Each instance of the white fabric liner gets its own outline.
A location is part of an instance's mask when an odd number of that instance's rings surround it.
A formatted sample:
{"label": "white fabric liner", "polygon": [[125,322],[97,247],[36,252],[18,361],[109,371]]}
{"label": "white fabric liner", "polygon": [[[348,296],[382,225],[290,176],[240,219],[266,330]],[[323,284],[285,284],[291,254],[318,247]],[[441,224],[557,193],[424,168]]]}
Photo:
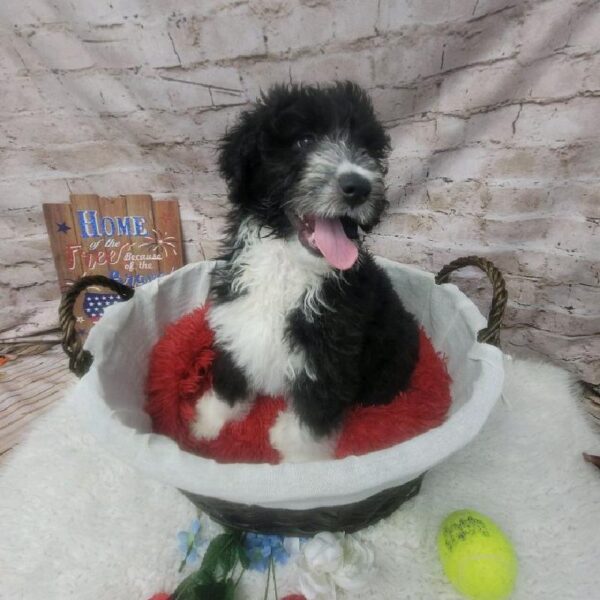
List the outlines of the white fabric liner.
{"label": "white fabric liner", "polygon": [[453,381],[451,414],[444,424],[412,439],[390,448],[359,457],[300,464],[223,464],[183,451],[170,438],[152,433],[150,419],[143,409],[145,401],[144,388],[150,351],[168,324],[204,303],[209,287],[210,274],[216,263],[212,261],[189,265],[168,276],[138,288],[133,299],[110,308],[88,336],[86,347],[94,357],[94,363],[72,392],[89,429],[110,452],[149,476],[186,491],[230,501],[273,508],[305,509],[353,503],[388,488],[406,483],[433,467],[470,442],[481,429],[501,392],[504,376],[501,353],[497,348],[476,342],[477,332],[487,323],[473,303],[452,284],[436,285],[431,274],[378,257],[378,262],[385,268],[407,309],[418,317],[437,350],[447,358],[448,369]]}

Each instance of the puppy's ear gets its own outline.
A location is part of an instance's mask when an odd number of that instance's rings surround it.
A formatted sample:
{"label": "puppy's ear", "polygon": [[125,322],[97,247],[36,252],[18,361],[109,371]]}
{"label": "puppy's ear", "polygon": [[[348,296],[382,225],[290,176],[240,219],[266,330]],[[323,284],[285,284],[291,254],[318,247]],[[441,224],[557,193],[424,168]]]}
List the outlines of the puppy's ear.
{"label": "puppy's ear", "polygon": [[260,156],[259,145],[261,136],[260,131],[259,116],[255,110],[242,113],[237,123],[225,134],[221,141],[218,157],[219,171],[226,181],[230,191],[230,198],[232,202],[243,204],[250,198],[254,176],[260,164]]}

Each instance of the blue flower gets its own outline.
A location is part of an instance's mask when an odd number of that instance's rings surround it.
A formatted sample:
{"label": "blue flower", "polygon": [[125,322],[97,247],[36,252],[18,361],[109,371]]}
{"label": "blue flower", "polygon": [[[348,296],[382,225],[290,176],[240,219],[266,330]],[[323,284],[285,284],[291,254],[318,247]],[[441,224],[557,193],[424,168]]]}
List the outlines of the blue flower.
{"label": "blue flower", "polygon": [[284,546],[284,540],[283,536],[275,535],[265,535],[253,533],[247,533],[244,539],[244,549],[250,563],[249,568],[258,571],[265,572],[267,569],[271,560],[282,565],[288,561],[289,555]]}
{"label": "blue flower", "polygon": [[180,572],[186,564],[195,564],[199,559],[198,549],[205,543],[200,539],[201,531],[201,526],[199,521],[196,519],[192,521],[189,531],[181,531],[177,533],[178,546],[180,550],[184,555],[184,558],[181,564]]}

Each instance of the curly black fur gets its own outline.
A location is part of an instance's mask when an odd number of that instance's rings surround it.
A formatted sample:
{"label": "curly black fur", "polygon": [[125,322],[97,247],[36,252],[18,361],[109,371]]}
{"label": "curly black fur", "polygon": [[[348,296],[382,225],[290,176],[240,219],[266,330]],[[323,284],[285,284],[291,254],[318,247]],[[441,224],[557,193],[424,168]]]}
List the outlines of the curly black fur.
{"label": "curly black fur", "polygon": [[304,373],[293,382],[292,395],[296,412],[318,435],[328,434],[340,421],[345,409],[355,404],[368,405],[387,404],[402,390],[407,387],[418,356],[418,332],[414,319],[403,307],[386,274],[374,262],[371,256],[365,253],[359,268],[350,270],[341,286],[331,279],[324,283],[324,300],[336,310],[324,312],[309,322],[299,309],[290,315],[288,334],[291,345],[304,349],[308,357],[311,372],[317,376],[313,381]]}
{"label": "curly black fur", "polygon": [[[223,137],[219,159],[220,172],[229,186],[229,197],[232,204],[225,243],[226,253],[230,252],[241,219],[249,215],[255,216],[260,223],[272,229],[277,236],[285,237],[291,233],[292,228],[282,209],[299,178],[305,165],[305,156],[310,147],[301,148],[295,143],[311,135],[316,140],[328,135],[337,135],[341,132],[347,133],[355,146],[364,150],[385,170],[385,160],[390,149],[388,136],[375,116],[370,98],[359,86],[350,82],[343,82],[321,88],[315,86],[281,85],[275,86],[262,96],[253,109],[242,113],[237,124]],[[379,220],[374,219],[362,229],[373,228]],[[379,215],[385,209],[383,204],[379,209]]]}
{"label": "curly black fur", "polygon": [[[344,82],[323,87],[309,86],[276,86],[261,98],[252,109],[242,114],[237,123],[223,138],[219,159],[220,172],[227,182],[231,204],[223,255],[226,265],[215,273],[212,295],[215,304],[231,302],[240,296],[232,286],[240,274],[235,258],[245,245],[238,235],[243,222],[249,218],[263,227],[266,235],[287,239],[296,234],[286,210],[298,196],[311,151],[323,139],[343,140],[344,148],[370,169],[378,172],[383,180],[390,140],[374,113],[370,98],[354,83]],[[300,307],[287,315],[286,337],[291,350],[302,350],[309,368],[289,382],[288,393],[300,418],[317,435],[327,435],[338,425],[345,409],[357,403],[366,405],[389,403],[400,390],[408,386],[418,355],[418,329],[414,318],[404,309],[387,276],[361,245],[360,258],[351,269],[323,280],[321,295],[324,304],[332,309],[308,315]],[[215,388],[230,404],[240,399],[239,391],[247,388],[246,375],[229,354],[222,350],[215,376]],[[380,195],[372,194],[368,215],[356,220],[344,216],[344,228],[355,233],[358,226],[367,232],[378,223],[386,203],[382,185]]]}

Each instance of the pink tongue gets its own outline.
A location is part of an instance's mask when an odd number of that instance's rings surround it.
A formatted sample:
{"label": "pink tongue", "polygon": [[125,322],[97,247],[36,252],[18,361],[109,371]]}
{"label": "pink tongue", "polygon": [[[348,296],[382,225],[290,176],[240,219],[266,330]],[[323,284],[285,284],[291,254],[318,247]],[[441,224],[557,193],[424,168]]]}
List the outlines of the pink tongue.
{"label": "pink tongue", "polygon": [[332,219],[316,217],[314,231],[314,242],[325,258],[333,267],[343,270],[349,269],[356,261],[358,257],[358,248],[352,241],[347,238],[340,220],[336,218]]}

